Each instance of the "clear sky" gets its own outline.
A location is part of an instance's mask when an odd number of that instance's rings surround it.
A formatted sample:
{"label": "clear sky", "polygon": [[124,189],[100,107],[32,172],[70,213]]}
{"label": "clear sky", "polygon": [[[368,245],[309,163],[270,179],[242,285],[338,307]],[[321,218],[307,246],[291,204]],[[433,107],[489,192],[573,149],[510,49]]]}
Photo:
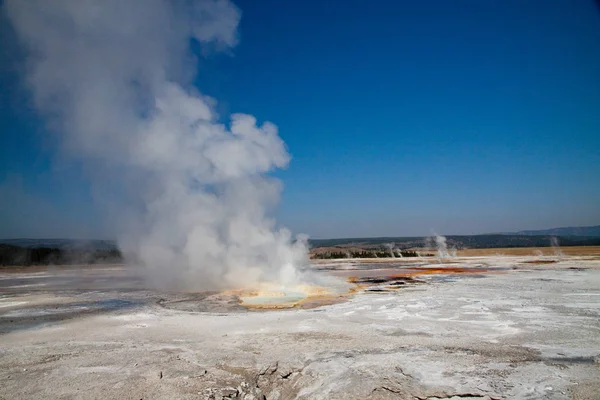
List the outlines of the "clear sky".
{"label": "clear sky", "polygon": [[[276,217],[281,225],[317,237],[395,236],[500,232],[552,227],[600,224],[600,10],[593,0],[463,0],[411,1],[235,0],[242,12],[238,44],[229,55],[213,56],[199,64],[198,89],[220,101],[216,107],[221,115],[242,111],[276,124],[293,158],[287,170],[275,173],[286,185]],[[107,237],[105,220],[94,205],[93,190],[79,164],[63,157],[28,104],[27,95],[19,85],[19,53],[5,19],[1,19],[0,90],[0,237]]]}

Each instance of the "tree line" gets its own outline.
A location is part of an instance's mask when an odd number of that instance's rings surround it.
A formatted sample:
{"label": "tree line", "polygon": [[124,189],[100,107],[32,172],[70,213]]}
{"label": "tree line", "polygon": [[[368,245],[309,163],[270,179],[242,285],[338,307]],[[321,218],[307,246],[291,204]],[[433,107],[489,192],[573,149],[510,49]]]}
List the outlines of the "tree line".
{"label": "tree line", "polygon": [[[388,250],[380,249],[378,250],[369,250],[347,251],[330,251],[313,254],[311,256],[312,259],[329,259],[352,258],[378,258],[407,257],[418,257],[419,255],[415,250],[398,250],[394,251],[394,255]],[[429,256],[429,254],[424,254],[424,256]]]}
{"label": "tree line", "polygon": [[119,249],[78,250],[74,249],[64,249],[49,247],[38,247],[32,248],[16,246],[4,244],[0,244],[0,266],[7,266],[53,265],[86,264],[107,263],[120,263],[123,259]]}

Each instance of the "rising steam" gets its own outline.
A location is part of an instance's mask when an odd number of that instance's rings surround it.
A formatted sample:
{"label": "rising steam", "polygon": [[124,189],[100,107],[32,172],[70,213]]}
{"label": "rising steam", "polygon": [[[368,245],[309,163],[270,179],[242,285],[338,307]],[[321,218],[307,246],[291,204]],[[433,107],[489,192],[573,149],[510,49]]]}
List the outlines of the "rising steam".
{"label": "rising steam", "polygon": [[559,241],[557,237],[553,236],[550,239],[550,243],[553,250],[555,256],[559,256],[560,257],[564,256],[564,254],[560,248]]}
{"label": "rising steam", "polygon": [[448,248],[447,241],[446,237],[440,235],[436,235],[435,237],[430,240],[431,242],[435,241],[435,247],[437,251],[437,259],[443,259],[452,258],[456,257],[456,248]]}
{"label": "rising steam", "polygon": [[259,126],[251,115],[233,114],[227,124],[220,123],[214,109],[215,101],[197,92],[191,84],[197,67],[189,46],[195,42],[204,54],[236,46],[240,11],[228,0],[174,1],[164,0],[5,0],[4,9],[28,55],[27,85],[31,89],[35,106],[68,152],[83,160],[117,223],[120,247],[132,260],[146,267],[156,282],[171,287],[198,289],[246,285],[261,281],[294,282],[296,267],[307,261],[305,240],[295,240],[288,230],[277,228],[268,211],[279,200],[280,183],[264,174],[287,166],[290,157],[275,125],[267,122]]}
{"label": "rising steam", "polygon": [[385,246],[389,251],[390,255],[390,257],[394,258],[396,257],[395,252],[395,243],[386,243]]}

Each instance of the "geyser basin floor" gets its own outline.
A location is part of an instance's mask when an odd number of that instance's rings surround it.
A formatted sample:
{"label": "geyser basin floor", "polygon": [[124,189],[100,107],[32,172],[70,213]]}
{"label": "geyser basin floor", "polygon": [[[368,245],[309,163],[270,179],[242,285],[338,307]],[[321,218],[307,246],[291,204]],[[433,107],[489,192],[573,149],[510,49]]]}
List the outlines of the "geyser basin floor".
{"label": "geyser basin floor", "polygon": [[[46,272],[49,281],[21,270],[18,285],[11,285],[17,275],[5,272],[0,274],[0,327],[11,327],[13,318],[46,318],[42,324],[2,330],[0,357],[0,398],[54,398],[153,399],[190,398],[287,399],[364,399],[466,398],[595,399],[600,390],[600,261],[567,256],[551,264],[530,264],[534,257],[482,257],[456,259],[452,266],[486,269],[502,268],[501,273],[465,274],[450,282],[440,281],[430,274],[413,277],[427,282],[384,293],[356,294],[343,303],[309,310],[300,309],[254,313],[186,312],[159,306],[159,298],[171,304],[194,295],[161,293],[139,289],[135,279],[122,279],[128,272],[117,268],[88,280],[71,271]],[[87,290],[67,289],[67,275]],[[88,312],[80,306],[96,302],[107,307]],[[132,302],[125,307],[111,307],[110,299]],[[431,268],[438,268],[438,260],[429,260]],[[45,285],[25,287],[23,281]],[[110,288],[111,283],[123,285],[119,289]],[[62,316],[72,304],[70,316]],[[349,267],[360,271],[359,264]]]}

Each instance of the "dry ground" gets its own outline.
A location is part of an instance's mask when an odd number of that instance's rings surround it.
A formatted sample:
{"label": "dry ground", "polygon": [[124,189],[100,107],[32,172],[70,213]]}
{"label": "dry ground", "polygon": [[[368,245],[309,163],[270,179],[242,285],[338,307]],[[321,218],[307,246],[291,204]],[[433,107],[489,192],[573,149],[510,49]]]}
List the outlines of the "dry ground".
{"label": "dry ground", "polygon": [[502,248],[480,249],[471,249],[459,250],[457,253],[458,256],[483,256],[502,255],[525,256],[534,256],[538,255],[553,256],[562,254],[572,256],[600,256],[600,246],[572,246],[568,247],[561,247],[557,249],[550,247],[537,247],[515,248]]}
{"label": "dry ground", "polygon": [[[119,266],[0,272],[0,399],[355,399],[595,399],[600,396],[600,259],[568,256],[490,256],[462,257],[452,260],[396,260],[384,265],[363,260],[339,260],[330,264],[318,263],[317,275],[361,276],[360,284],[344,302],[316,308],[261,312],[245,310],[231,298],[212,293],[168,293],[145,289],[136,272]],[[393,276],[395,280],[379,279],[381,274]]]}

